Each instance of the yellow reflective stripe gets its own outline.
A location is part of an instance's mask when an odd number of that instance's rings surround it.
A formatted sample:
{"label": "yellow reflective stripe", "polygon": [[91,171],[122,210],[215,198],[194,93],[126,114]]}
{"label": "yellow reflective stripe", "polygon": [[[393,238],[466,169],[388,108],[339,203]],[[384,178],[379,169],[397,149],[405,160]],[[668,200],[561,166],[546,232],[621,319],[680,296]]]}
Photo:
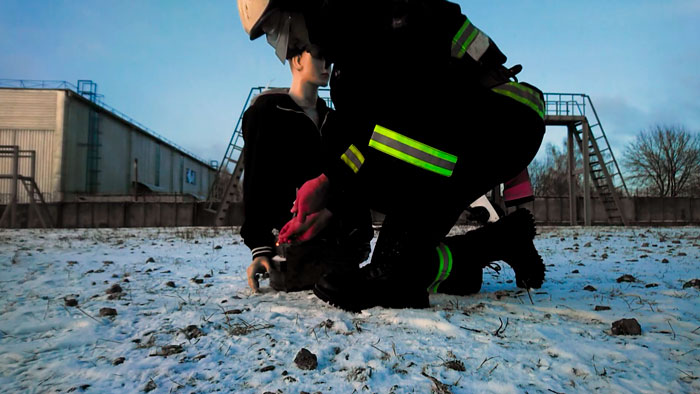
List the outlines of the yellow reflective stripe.
{"label": "yellow reflective stripe", "polygon": [[527,87],[515,82],[509,82],[491,89],[496,93],[509,97],[527,106],[533,110],[542,118],[544,118],[544,104],[539,94],[535,91]]}
{"label": "yellow reflective stripe", "polygon": [[454,155],[448,153],[415,140],[379,125],[376,125],[369,143],[369,146],[391,156],[424,169],[447,177],[451,176],[458,158]]}
{"label": "yellow reflective stripe", "polygon": [[350,145],[347,151],[341,155],[341,160],[352,169],[354,173],[358,172],[364,162],[365,159],[361,152],[354,145]]}
{"label": "yellow reflective stripe", "polygon": [[490,44],[488,36],[472,24],[467,17],[464,23],[453,38],[452,43],[451,56],[461,59],[465,53],[468,53],[470,57],[477,61],[479,61],[488,48]]}
{"label": "yellow reflective stripe", "polygon": [[404,153],[396,149],[370,139],[369,146],[382,152],[401,160],[432,172],[448,177],[452,175],[453,169],[446,169],[424,161]]}
{"label": "yellow reflective stripe", "polygon": [[349,149],[358,159],[361,165],[364,163],[365,159],[363,155],[354,145],[350,145]]}
{"label": "yellow reflective stripe", "polygon": [[345,153],[341,155],[341,160],[352,169],[354,173],[356,173],[360,170],[359,169],[348,157]]}
{"label": "yellow reflective stripe", "polygon": [[469,46],[473,41],[476,37],[479,32],[478,29],[474,28],[474,29],[467,39],[461,47],[457,57],[461,58],[465,55],[463,54],[466,53]]}
{"label": "yellow reflective stripe", "polygon": [[451,163],[456,163],[458,157],[425,144],[379,125],[375,125],[374,132],[413,148],[430,155]]}
{"label": "yellow reflective stripe", "polygon": [[488,36],[486,36],[483,32],[479,31],[476,37],[472,42],[467,49],[467,53],[474,59],[478,61],[484,54],[490,45]]}

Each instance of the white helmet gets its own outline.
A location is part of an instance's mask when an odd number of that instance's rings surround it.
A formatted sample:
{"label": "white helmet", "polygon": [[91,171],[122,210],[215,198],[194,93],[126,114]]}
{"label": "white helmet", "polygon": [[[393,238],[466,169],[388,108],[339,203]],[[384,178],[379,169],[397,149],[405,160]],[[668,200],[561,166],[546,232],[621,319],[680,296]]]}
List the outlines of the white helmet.
{"label": "white helmet", "polygon": [[274,47],[277,56],[284,64],[286,59],[289,48],[304,48],[309,45],[309,38],[306,24],[303,14],[295,9],[295,2],[278,0],[238,0],[238,7],[242,25],[252,41],[265,34],[270,45]]}

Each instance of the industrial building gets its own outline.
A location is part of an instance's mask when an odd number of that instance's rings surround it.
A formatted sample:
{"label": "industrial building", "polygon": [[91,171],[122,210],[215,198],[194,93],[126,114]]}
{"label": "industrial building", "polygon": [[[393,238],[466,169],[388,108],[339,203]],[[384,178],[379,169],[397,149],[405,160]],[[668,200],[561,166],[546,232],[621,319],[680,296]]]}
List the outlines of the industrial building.
{"label": "industrial building", "polygon": [[[76,86],[66,82],[0,80],[0,147],[16,146],[23,152],[34,151],[36,159],[34,165],[27,159],[19,159],[19,176],[32,176],[47,203],[82,201],[126,201],[157,196],[164,201],[195,201],[205,199],[216,174],[216,168],[209,163],[171,142],[102,102],[97,94],[97,85],[91,81],[79,81]],[[6,177],[0,180],[0,205],[10,203],[12,186]],[[0,175],[12,174],[12,162],[4,155],[0,160]],[[29,203],[30,197],[20,186],[17,203]]]}

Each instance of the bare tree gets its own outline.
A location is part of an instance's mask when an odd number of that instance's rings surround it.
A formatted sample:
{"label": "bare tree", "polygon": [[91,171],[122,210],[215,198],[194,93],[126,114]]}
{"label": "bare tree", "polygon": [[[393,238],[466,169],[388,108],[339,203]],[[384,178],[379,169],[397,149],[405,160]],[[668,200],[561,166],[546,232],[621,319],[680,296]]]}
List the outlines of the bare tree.
{"label": "bare tree", "polygon": [[654,128],[641,132],[632,143],[627,146],[623,157],[623,161],[630,175],[630,179],[636,184],[638,190],[646,191],[652,195],[676,197],[692,193],[691,189],[700,182],[700,139],[700,135],[689,133],[683,126],[655,126]]}
{"label": "bare tree", "polygon": [[[563,149],[550,143],[546,144],[546,157],[534,160],[528,168],[531,179],[534,194],[537,196],[565,196],[569,194],[568,173],[568,162],[566,141],[565,139]],[[578,190],[580,186],[580,181],[577,176],[575,179],[576,184],[575,187]],[[580,161],[578,154],[576,162]]]}

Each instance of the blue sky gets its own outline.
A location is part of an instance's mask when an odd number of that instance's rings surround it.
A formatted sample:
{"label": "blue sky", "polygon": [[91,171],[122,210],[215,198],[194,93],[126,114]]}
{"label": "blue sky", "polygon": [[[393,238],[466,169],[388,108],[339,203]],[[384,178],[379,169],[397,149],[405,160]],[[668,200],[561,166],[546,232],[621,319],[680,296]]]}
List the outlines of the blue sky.
{"label": "blue sky", "polygon": [[[205,159],[221,159],[250,88],[254,86],[287,86],[290,81],[288,68],[280,63],[262,38],[251,43],[241,28],[235,1],[134,0],[0,0],[0,79],[65,80],[74,83],[79,79],[91,79],[97,83],[106,103]],[[520,63],[525,67],[520,77],[547,92],[586,93],[591,97],[615,151],[619,153],[636,133],[655,124],[683,124],[696,133],[700,125],[700,0],[589,0],[585,1],[551,0],[467,0],[458,2],[473,22],[492,37],[509,57],[508,65]],[[551,128],[545,139],[558,144],[565,138],[562,129]]]}

